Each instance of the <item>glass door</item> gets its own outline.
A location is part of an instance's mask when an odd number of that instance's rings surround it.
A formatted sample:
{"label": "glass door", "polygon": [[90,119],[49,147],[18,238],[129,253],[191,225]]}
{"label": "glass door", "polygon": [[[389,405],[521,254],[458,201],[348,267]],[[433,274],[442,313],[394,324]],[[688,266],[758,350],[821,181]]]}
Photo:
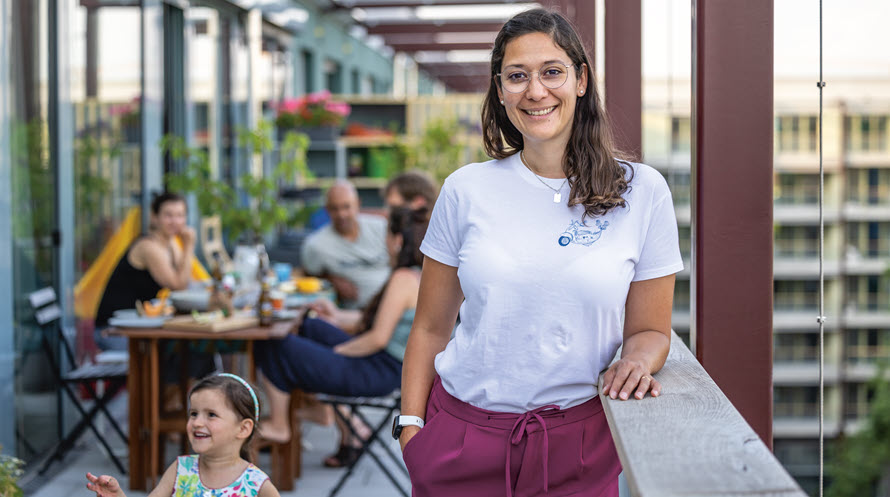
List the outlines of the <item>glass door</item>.
{"label": "glass door", "polygon": [[59,438],[60,425],[57,389],[41,340],[41,331],[34,319],[28,300],[28,294],[47,286],[56,286],[56,269],[58,238],[56,211],[55,177],[49,160],[48,53],[47,0],[37,0],[29,2],[12,2],[10,16],[10,59],[2,62],[8,64],[11,92],[9,121],[12,195],[11,201],[14,347],[15,351],[14,369],[16,454],[26,461],[32,460],[55,444]]}

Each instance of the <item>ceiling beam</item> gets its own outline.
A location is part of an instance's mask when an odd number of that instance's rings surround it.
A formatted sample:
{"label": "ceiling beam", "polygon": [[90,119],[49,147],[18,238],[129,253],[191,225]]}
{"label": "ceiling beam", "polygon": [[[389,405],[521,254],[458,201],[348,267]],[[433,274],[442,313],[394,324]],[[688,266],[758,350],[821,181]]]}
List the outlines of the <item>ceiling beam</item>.
{"label": "ceiling beam", "polygon": [[492,50],[492,43],[415,43],[393,44],[388,44],[391,48],[398,52],[436,51],[471,50]]}
{"label": "ceiling beam", "polygon": [[470,63],[449,62],[445,63],[432,64],[424,63],[420,64],[421,69],[436,77],[455,76],[469,76],[483,78],[487,78],[490,70],[490,65],[487,63]]}
{"label": "ceiling beam", "polygon": [[488,84],[484,81],[469,78],[453,77],[439,79],[444,85],[457,91],[470,93],[471,92],[483,92],[488,88]]}
{"label": "ceiling beam", "polygon": [[374,0],[363,1],[359,0],[331,0],[332,5],[332,9],[368,8],[416,7],[439,6],[458,6],[488,4],[506,4],[529,3],[529,0],[441,0],[415,1],[408,1],[402,2],[396,1]]}
{"label": "ceiling beam", "polygon": [[389,20],[376,22],[368,21],[364,23],[369,34],[374,35],[397,34],[421,34],[455,32],[491,32],[496,33],[503,27],[503,22],[483,21],[464,21],[418,20],[414,19],[409,21],[395,21]]}

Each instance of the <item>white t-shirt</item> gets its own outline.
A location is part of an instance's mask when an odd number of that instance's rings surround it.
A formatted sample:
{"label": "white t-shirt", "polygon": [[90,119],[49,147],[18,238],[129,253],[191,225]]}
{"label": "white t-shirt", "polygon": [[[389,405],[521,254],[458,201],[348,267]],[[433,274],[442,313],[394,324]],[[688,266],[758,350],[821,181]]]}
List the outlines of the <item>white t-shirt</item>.
{"label": "white t-shirt", "polygon": [[[595,397],[599,373],[608,366],[622,340],[623,312],[630,282],[670,275],[682,269],[676,220],[669,188],[660,173],[645,164],[635,164],[631,190],[624,195],[628,205],[580,225],[583,207],[568,208],[569,185],[562,186],[562,203],[553,203],[554,193],[522,165],[517,154],[505,159],[467,165],[452,173],[443,184],[421,250],[426,256],[456,268],[465,300],[460,309],[460,323],[445,350],[436,356],[435,367],[447,392],[474,406],[500,412],[524,412],[553,403],[566,409]],[[565,180],[541,178],[556,190]]]}
{"label": "white t-shirt", "polygon": [[387,220],[380,216],[364,214],[358,214],[359,235],[355,241],[349,241],[340,235],[328,224],[309,236],[304,243],[301,252],[301,264],[308,274],[319,275],[327,272],[347,279],[355,283],[358,291],[357,300],[341,302],[342,306],[348,308],[362,308],[379,291],[387,280],[391,271],[389,256],[386,246]]}

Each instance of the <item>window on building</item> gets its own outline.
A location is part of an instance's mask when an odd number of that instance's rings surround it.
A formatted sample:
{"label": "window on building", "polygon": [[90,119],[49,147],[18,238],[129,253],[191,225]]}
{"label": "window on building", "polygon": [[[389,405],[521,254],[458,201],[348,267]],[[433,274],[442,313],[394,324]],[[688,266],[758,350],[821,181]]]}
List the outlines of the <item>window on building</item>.
{"label": "window on building", "polygon": [[678,226],[678,233],[681,255],[684,260],[690,260],[692,247],[691,246],[691,227],[687,226]]}
{"label": "window on building", "polygon": [[863,152],[884,152],[888,151],[888,116],[884,115],[855,115],[844,117],[844,128],[846,147],[848,151]]}
{"label": "window on building", "polygon": [[857,419],[864,418],[868,415],[869,405],[874,397],[874,388],[867,384],[845,384],[844,409],[845,419]]}
{"label": "window on building", "polygon": [[676,280],[674,292],[673,307],[676,310],[688,310],[690,307],[690,280]]}
{"label": "window on building", "polygon": [[852,329],[845,331],[845,339],[846,343],[845,352],[845,358],[848,363],[855,364],[874,364],[882,360],[890,359],[890,329]]}
{"label": "window on building", "polygon": [[691,182],[690,173],[687,171],[670,170],[665,173],[663,173],[668,184],[671,192],[674,205],[689,205],[691,197]]}
{"label": "window on building", "polygon": [[890,203],[890,169],[880,168],[872,168],[868,169],[851,169],[846,172],[847,184],[846,200],[852,203],[873,205]]}
{"label": "window on building", "polygon": [[343,84],[343,77],[341,64],[331,59],[326,59],[324,65],[324,72],[326,88],[333,93],[344,93]]}
{"label": "window on building", "polygon": [[819,199],[819,195],[820,179],[818,174],[798,174],[778,173],[774,183],[774,198],[776,204],[786,205],[817,204]]}
{"label": "window on building", "polygon": [[818,138],[818,117],[810,115],[799,116],[797,115],[782,115],[775,118],[776,133],[775,140],[776,147],[779,152],[813,152],[817,151]]}
{"label": "window on building", "polygon": [[882,275],[867,275],[863,276],[847,276],[847,305],[852,307],[860,311],[890,311],[890,278]]}
{"label": "window on building", "polygon": [[851,222],[847,224],[847,241],[848,245],[857,251],[860,255],[873,258],[877,257],[882,258],[890,257],[890,222]]}
{"label": "window on building", "polygon": [[818,334],[812,333],[786,333],[774,335],[774,362],[814,362],[818,360],[819,354],[819,338]]}
{"label": "window on building", "polygon": [[672,117],[671,148],[672,152],[679,153],[689,153],[691,148],[691,122],[689,117]]}
{"label": "window on building", "polygon": [[819,296],[819,282],[810,280],[802,281],[798,280],[794,281],[788,281],[778,280],[774,282],[774,302],[775,310],[780,311],[793,311],[814,310],[818,308]]}
{"label": "window on building", "polygon": [[777,257],[817,257],[819,248],[819,230],[818,226],[777,226],[775,230],[774,253]]}
{"label": "window on building", "polygon": [[819,410],[819,396],[818,387],[812,386],[798,386],[792,387],[776,386],[774,389],[774,418],[817,418]]}

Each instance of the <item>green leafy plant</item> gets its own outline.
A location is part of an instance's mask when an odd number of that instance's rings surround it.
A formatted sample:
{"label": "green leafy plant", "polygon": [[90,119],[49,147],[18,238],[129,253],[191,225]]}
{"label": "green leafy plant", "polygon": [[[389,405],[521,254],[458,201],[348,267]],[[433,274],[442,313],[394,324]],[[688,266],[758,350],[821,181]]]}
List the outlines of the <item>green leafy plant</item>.
{"label": "green leafy plant", "polygon": [[452,172],[463,165],[475,161],[486,160],[481,148],[481,139],[478,134],[457,120],[443,120],[430,121],[424,129],[423,134],[416,138],[403,139],[398,142],[399,157],[396,163],[401,164],[403,170],[414,169],[427,171],[440,184]]}
{"label": "green leafy plant", "polygon": [[[242,174],[237,181],[237,189],[223,180],[214,177],[207,152],[197,148],[188,147],[180,136],[168,135],[162,139],[161,145],[173,159],[182,163],[180,172],[166,175],[167,183],[172,191],[195,194],[200,213],[204,216],[219,215],[230,240],[237,241],[243,237],[248,240],[259,238],[280,224],[293,222],[299,214],[278,200],[280,187],[286,184],[295,184],[312,177],[306,161],[306,152],[310,143],[306,135],[298,133],[288,133],[280,145],[280,158],[272,167],[271,175]],[[262,121],[255,130],[239,130],[239,143],[253,155],[270,156],[274,146],[271,123]]]}
{"label": "green leafy plant", "polygon": [[[18,481],[23,473],[22,467],[24,466],[24,462],[14,457],[0,454],[0,497],[23,497],[23,490],[18,486]],[[0,451],[2,451],[2,446],[0,446]]]}
{"label": "green leafy plant", "polygon": [[869,412],[861,431],[840,441],[836,457],[827,467],[832,483],[825,494],[830,497],[856,497],[875,494],[875,490],[882,479],[890,479],[890,410],[890,382],[887,378],[888,363],[880,366],[877,376],[870,381],[869,388],[873,390],[874,396],[869,405]]}

